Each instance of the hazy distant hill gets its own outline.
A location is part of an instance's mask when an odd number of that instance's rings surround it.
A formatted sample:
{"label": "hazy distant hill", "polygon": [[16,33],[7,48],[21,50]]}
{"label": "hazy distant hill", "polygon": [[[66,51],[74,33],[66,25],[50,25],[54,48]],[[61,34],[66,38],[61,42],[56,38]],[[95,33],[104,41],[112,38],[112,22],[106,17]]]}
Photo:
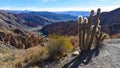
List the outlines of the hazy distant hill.
{"label": "hazy distant hill", "polygon": [[77,18],[78,17],[66,14],[57,14],[53,12],[30,12],[26,13],[21,13],[21,14],[34,15],[42,17],[53,21],[63,21],[76,20]]}
{"label": "hazy distant hill", "polygon": [[54,12],[42,11],[32,11],[24,10],[26,11],[21,11],[17,10],[19,11],[15,10],[17,11],[13,10],[15,11],[11,10],[6,10],[6,12],[8,12],[18,14],[22,14],[27,15],[25,14],[30,15],[39,16],[53,21],[63,21],[76,20],[77,18],[78,17],[73,15],[67,14],[58,14]]}
{"label": "hazy distant hill", "polygon": [[89,11],[65,11],[61,12],[56,12],[54,13],[61,14],[67,14],[75,16],[81,15],[84,16],[89,16]]}

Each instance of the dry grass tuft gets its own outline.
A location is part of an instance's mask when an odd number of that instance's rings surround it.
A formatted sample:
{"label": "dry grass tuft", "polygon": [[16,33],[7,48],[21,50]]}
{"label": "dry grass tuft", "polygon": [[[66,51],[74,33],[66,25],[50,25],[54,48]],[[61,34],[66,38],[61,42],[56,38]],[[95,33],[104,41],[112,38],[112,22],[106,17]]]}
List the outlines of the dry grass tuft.
{"label": "dry grass tuft", "polygon": [[26,52],[24,54],[25,58],[24,63],[26,63],[26,65],[30,65],[35,63],[38,62],[39,62],[46,58],[47,51],[45,47],[39,46],[34,46],[36,47],[32,47],[26,50]]}
{"label": "dry grass tuft", "polygon": [[44,58],[45,60],[46,54],[47,52],[45,48],[41,46],[37,46],[29,48],[25,50],[26,49],[14,49],[16,48],[12,49],[8,48],[6,45],[0,44],[0,68],[20,68],[28,66],[27,67],[27,68],[31,65],[34,65],[34,63],[39,62],[41,62]]}
{"label": "dry grass tuft", "polygon": [[115,34],[110,37],[114,39],[116,38],[120,38],[120,33],[116,34]]}

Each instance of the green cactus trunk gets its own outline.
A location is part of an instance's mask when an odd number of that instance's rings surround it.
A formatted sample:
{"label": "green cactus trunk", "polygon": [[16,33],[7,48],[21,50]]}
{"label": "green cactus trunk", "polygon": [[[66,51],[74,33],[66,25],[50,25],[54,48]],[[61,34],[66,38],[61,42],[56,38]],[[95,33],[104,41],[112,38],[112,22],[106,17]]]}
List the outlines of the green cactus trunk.
{"label": "green cactus trunk", "polygon": [[88,22],[87,23],[87,18],[84,18],[83,29],[83,37],[82,39],[83,43],[83,47],[85,51],[86,43],[86,35],[87,35],[86,31],[86,27]]}
{"label": "green cactus trunk", "polygon": [[95,26],[93,28],[90,40],[88,48],[89,50],[91,48],[92,44],[93,41],[96,33],[96,28],[98,28],[99,20],[101,10],[99,8],[97,11],[97,14],[95,22]]}
{"label": "green cactus trunk", "polygon": [[81,17],[80,17],[78,19],[78,27],[79,39],[79,46],[80,50],[83,50],[82,39],[82,30],[81,25],[82,27],[82,22],[83,18]]}
{"label": "green cactus trunk", "polygon": [[92,24],[94,12],[94,10],[92,10],[90,14],[90,16],[88,20],[88,24],[87,31],[86,42],[86,46],[85,50],[88,50],[88,47],[91,36],[90,37],[91,33],[92,29],[91,31],[92,27]]}

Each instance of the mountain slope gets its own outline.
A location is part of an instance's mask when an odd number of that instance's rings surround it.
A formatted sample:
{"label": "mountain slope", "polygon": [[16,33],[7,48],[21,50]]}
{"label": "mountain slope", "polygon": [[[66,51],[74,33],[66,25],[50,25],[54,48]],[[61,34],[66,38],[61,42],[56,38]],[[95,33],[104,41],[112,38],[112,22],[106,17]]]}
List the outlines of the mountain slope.
{"label": "mountain slope", "polygon": [[76,21],[69,21],[67,22],[59,22],[48,25],[44,26],[40,31],[44,34],[54,34],[67,35],[77,35],[78,30],[76,29],[78,29],[77,26],[78,28]]}
{"label": "mountain slope", "polygon": [[120,27],[120,8],[118,8],[112,11],[108,12],[106,12],[102,13],[100,18],[101,22],[101,26],[102,25],[106,26],[109,30],[108,32],[111,34],[113,34],[120,33],[120,29],[119,31]]}
{"label": "mountain slope", "polygon": [[[101,23],[100,24],[102,27],[101,31],[102,29],[102,31],[107,33],[111,35],[115,34],[120,33],[120,8],[119,8],[117,9],[116,9],[110,12],[105,12],[101,13],[100,20]],[[48,34],[52,34],[55,33],[59,34],[72,35],[76,35],[78,34],[74,32],[77,32],[78,27],[77,26],[77,21],[73,23],[70,23],[70,21],[65,21],[67,22],[61,22],[54,24],[53,24],[43,27],[42,31]],[[73,28],[74,25],[74,29],[69,30],[71,29],[69,28]]]}
{"label": "mountain slope", "polygon": [[23,28],[24,26],[22,20],[15,17],[13,14],[2,11],[0,11],[0,25],[3,26],[1,25],[8,27],[10,24],[10,26]]}
{"label": "mountain slope", "polygon": [[24,20],[24,24],[26,25],[35,27],[39,25],[44,25],[52,23],[53,22],[40,16],[30,14],[26,14],[22,13],[20,14],[14,14],[14,15],[16,18]]}
{"label": "mountain slope", "polygon": [[42,41],[42,37],[41,37],[38,35],[34,33],[27,30],[28,26],[24,25],[25,21],[22,19],[15,17],[13,14],[2,11],[0,11],[0,42],[11,45],[18,48],[28,48],[33,46],[40,45],[40,44]]}

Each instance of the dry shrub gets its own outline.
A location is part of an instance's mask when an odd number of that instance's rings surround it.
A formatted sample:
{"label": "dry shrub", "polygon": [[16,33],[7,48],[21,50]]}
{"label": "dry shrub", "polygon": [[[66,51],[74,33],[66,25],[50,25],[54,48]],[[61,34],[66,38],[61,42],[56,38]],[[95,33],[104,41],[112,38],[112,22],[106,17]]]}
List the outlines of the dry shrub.
{"label": "dry shrub", "polygon": [[115,34],[110,37],[114,39],[116,38],[120,38],[120,33],[116,34]]}
{"label": "dry shrub", "polygon": [[[51,39],[49,40],[47,44],[49,44],[47,46],[49,58],[52,59],[58,59],[62,58],[65,54],[72,51],[73,49],[73,47],[68,38],[64,36],[56,35],[51,35],[51,37],[50,35]],[[52,37],[53,37],[54,38],[52,38]]]}
{"label": "dry shrub", "polygon": [[46,54],[47,52],[45,47],[37,46],[33,47],[32,47],[28,49],[27,49],[24,55],[25,55],[25,59],[24,63],[26,63],[26,65],[34,64],[35,63],[40,62],[44,59],[46,58]]}
{"label": "dry shrub", "polygon": [[70,36],[69,39],[72,44],[74,47],[74,49],[77,49],[79,47],[78,42],[78,38],[75,36]]}

